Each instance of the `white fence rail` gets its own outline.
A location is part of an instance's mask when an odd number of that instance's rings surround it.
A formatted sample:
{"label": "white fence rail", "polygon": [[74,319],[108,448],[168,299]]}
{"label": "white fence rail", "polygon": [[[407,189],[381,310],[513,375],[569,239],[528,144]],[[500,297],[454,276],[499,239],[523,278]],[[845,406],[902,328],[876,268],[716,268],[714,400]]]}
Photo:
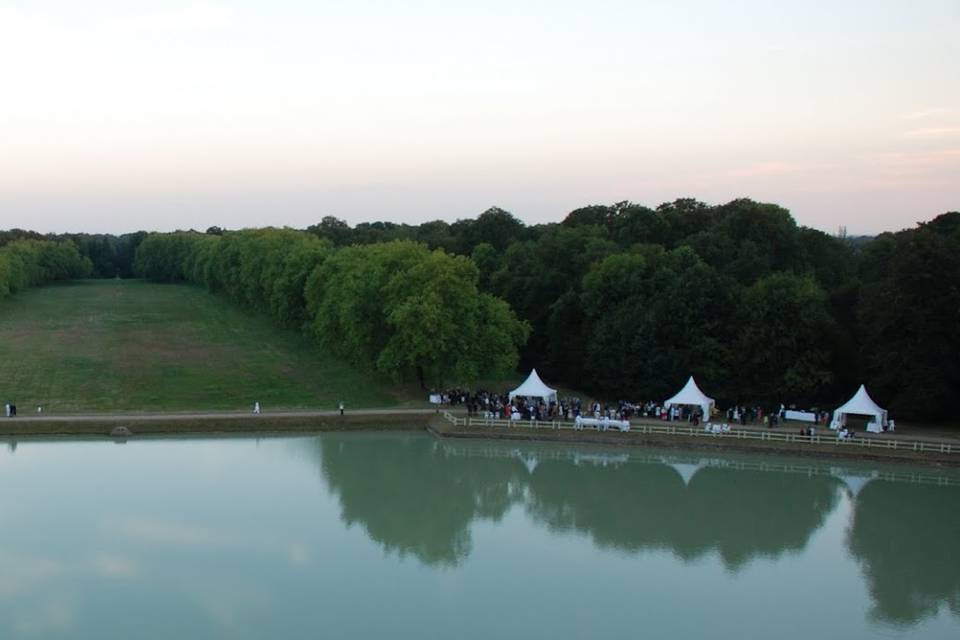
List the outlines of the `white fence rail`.
{"label": "white fence rail", "polygon": [[[841,439],[834,435],[802,435],[772,431],[733,429],[719,433],[707,431],[702,426],[680,425],[675,424],[655,425],[644,423],[631,424],[630,431],[636,433],[693,437],[716,438],[824,445],[832,445],[840,447],[852,447],[938,453],[960,454],[960,444],[868,436]],[[453,426],[464,427],[497,427],[512,428],[516,427],[575,430],[575,423],[567,421],[543,421],[494,419],[460,416],[455,416],[446,410],[441,413]]]}

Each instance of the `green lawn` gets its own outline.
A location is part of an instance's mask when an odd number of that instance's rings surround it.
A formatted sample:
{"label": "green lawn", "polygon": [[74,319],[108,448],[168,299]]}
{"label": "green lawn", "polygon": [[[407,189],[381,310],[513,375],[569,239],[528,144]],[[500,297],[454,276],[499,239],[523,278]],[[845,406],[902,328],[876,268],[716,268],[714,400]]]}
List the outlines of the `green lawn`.
{"label": "green lawn", "polygon": [[419,402],[420,394],[363,373],[323,352],[315,343],[295,331],[277,329],[270,320],[193,286],[152,284],[139,281],[101,280],[38,288],[17,295],[0,304],[0,403],[15,402],[20,414],[33,413],[40,404],[47,413],[251,409],[256,400],[267,410],[283,408],[333,409],[341,399],[351,408],[386,407]]}

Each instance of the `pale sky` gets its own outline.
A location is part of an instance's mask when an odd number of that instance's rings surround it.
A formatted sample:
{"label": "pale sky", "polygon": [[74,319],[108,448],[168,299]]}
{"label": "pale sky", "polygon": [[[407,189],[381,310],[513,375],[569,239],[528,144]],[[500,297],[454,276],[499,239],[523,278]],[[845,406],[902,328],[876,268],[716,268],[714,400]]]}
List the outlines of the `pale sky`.
{"label": "pale sky", "polygon": [[628,200],[652,206],[682,196],[716,203],[746,196],[787,206],[799,223],[833,232],[842,223],[853,234],[905,228],[960,205],[960,0],[877,0],[817,2],[653,1],[284,1],[0,0],[0,228],[98,232],[276,225],[304,227],[332,214],[353,223],[376,220],[415,223],[475,216],[490,206],[505,207],[527,223],[558,221],[577,206]]}

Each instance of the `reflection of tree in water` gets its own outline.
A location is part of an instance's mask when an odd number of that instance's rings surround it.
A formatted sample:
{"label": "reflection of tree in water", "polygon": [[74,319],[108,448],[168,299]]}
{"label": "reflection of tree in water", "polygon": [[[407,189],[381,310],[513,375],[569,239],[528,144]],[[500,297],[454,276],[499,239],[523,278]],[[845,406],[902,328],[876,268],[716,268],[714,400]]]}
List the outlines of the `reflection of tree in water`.
{"label": "reflection of tree in water", "polygon": [[851,551],[863,567],[874,604],[872,615],[884,621],[900,624],[909,624],[936,613],[942,604],[948,606],[954,615],[960,616],[960,556],[955,548],[960,538],[960,490],[956,487],[942,487],[878,481],[871,482],[856,498],[853,523],[848,540]]}
{"label": "reflection of tree in water", "polygon": [[547,462],[538,466],[530,480],[531,494],[529,508],[533,517],[556,530],[576,530],[589,534],[598,545],[628,550],[651,548],[669,549],[685,560],[692,559],[716,549],[729,569],[737,570],[755,556],[776,556],[787,550],[803,548],[812,533],[821,526],[836,504],[836,486],[831,478],[709,468],[700,470],[686,487],[678,473],[666,465],[648,464],[629,464],[618,467],[576,466],[569,462]]}
{"label": "reflection of tree in water", "polygon": [[395,437],[384,436],[326,439],[320,447],[323,473],[332,491],[339,496],[344,523],[360,522],[371,538],[400,555],[412,554],[425,563],[454,565],[466,558],[471,549],[470,526],[475,518],[500,519],[512,503],[522,500],[522,479],[527,473],[521,461],[514,458],[499,459],[458,457],[428,438]]}
{"label": "reflection of tree in water", "polygon": [[690,483],[683,531],[678,531],[677,552],[683,557],[693,557],[711,549],[717,549],[729,569],[737,570],[754,557],[777,557],[786,551],[802,551],[813,533],[822,526],[837,504],[836,482],[831,477],[715,468],[708,468],[699,472]]}
{"label": "reflection of tree in water", "polygon": [[529,481],[530,491],[528,510],[532,517],[555,531],[571,530],[589,533],[597,545],[635,551],[651,547],[670,548],[679,515],[673,506],[680,504],[686,488],[676,472],[664,465],[650,464],[627,464],[618,466],[576,465],[571,461],[547,461],[538,465]]}

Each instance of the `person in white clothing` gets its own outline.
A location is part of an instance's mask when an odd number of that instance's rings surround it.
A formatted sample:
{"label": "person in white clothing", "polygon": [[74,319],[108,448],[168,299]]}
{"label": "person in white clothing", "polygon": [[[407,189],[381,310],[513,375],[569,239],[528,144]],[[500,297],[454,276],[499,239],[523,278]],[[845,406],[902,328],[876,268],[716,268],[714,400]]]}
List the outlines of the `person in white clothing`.
{"label": "person in white clothing", "polygon": [[260,414],[261,412],[261,408],[259,402],[257,401],[254,406],[253,413],[256,414]]}

